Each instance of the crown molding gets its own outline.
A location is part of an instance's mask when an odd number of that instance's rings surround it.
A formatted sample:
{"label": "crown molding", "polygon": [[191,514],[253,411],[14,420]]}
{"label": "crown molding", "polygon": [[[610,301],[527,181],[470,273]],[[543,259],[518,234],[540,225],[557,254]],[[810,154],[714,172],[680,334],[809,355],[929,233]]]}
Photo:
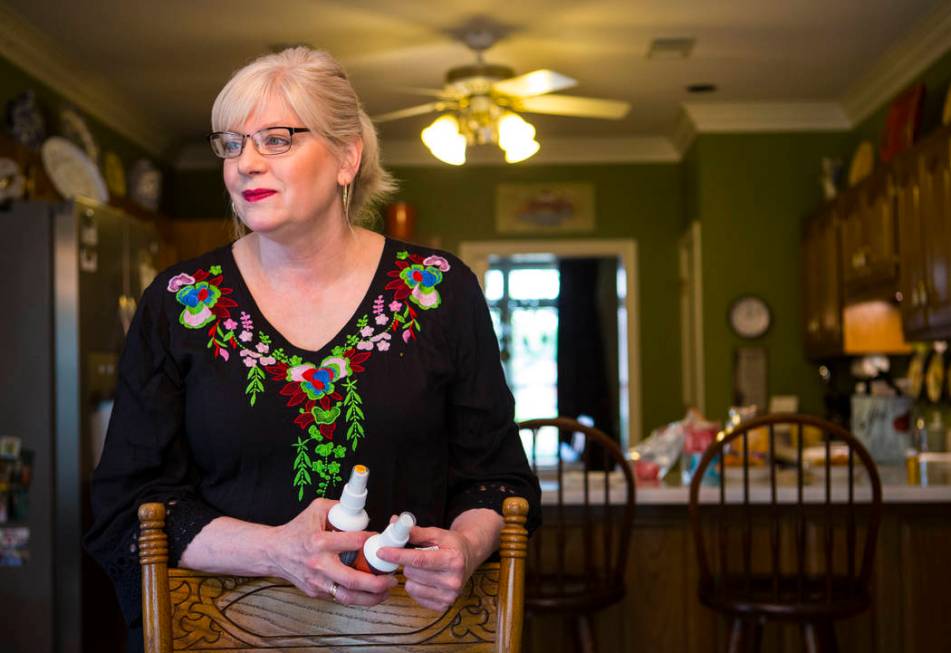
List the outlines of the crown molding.
{"label": "crown molding", "polygon": [[936,60],[948,52],[951,41],[951,3],[944,2],[892,47],[888,49],[862,78],[846,90],[840,101],[852,125],[856,125],[890,101]]}
{"label": "crown molding", "polygon": [[165,134],[171,133],[145,115],[105,81],[88,75],[70,63],[72,58],[61,50],[53,41],[12,10],[0,3],[0,55],[42,82],[80,108],[139,145],[155,156],[161,158],[170,144]]}
{"label": "crown molding", "polygon": [[778,103],[762,102],[685,102],[682,107],[698,133],[797,132],[802,131],[843,131],[851,128],[851,123],[840,105],[836,102],[808,101]]}
{"label": "crown molding", "polygon": [[[629,136],[610,138],[540,138],[541,148],[537,154],[529,159],[516,165],[523,166],[558,164],[662,163],[677,163],[680,159],[680,154],[667,138],[659,136]],[[380,145],[384,166],[410,166],[437,167],[447,165],[435,159],[418,139],[406,140],[387,140]],[[468,148],[466,165],[506,165],[501,150],[494,146],[480,146]]]}
{"label": "crown molding", "polygon": [[682,106],[677,120],[669,137],[671,143],[678,153],[681,158],[685,155],[695,139],[697,135],[697,129],[695,124],[691,119],[687,111]]}

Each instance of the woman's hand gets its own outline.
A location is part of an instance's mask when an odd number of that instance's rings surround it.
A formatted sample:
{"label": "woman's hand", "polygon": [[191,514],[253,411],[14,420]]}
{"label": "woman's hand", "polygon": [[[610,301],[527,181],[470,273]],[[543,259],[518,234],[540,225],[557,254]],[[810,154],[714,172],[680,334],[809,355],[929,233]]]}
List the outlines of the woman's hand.
{"label": "woman's hand", "polygon": [[296,517],[284,525],[273,527],[241,521],[228,517],[220,517],[208,523],[187,546],[181,557],[180,564],[188,568],[222,574],[261,576],[278,576],[292,583],[309,596],[331,599],[344,604],[370,606],[382,602],[397,581],[391,576],[376,576],[355,570],[343,564],[339,558],[339,553],[360,550],[371,532],[344,533],[325,530],[327,512],[336,502],[318,498]]}
{"label": "woman's hand", "polygon": [[327,512],[337,502],[324,499],[316,499],[302,512],[290,522],[275,528],[273,535],[273,545],[269,552],[269,558],[275,569],[275,574],[291,582],[309,596],[320,596],[330,598],[344,604],[367,606],[375,605],[387,599],[389,589],[396,585],[396,580],[391,576],[377,576],[361,572],[344,565],[339,558],[340,553],[360,550],[371,532],[339,532],[325,530]]}
{"label": "woman's hand", "polygon": [[499,535],[504,524],[502,517],[492,510],[476,509],[461,514],[453,523],[450,530],[431,527],[413,527],[410,536],[410,544],[437,548],[432,550],[383,547],[376,554],[383,560],[402,565],[406,581],[405,590],[421,606],[442,612],[453,604],[475,569],[497,548]]}

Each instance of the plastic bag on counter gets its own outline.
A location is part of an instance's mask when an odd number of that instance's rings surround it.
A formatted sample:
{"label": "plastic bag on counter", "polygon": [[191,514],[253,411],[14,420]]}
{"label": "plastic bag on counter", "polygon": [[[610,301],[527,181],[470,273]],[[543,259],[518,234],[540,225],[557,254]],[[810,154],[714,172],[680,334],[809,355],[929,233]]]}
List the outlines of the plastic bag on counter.
{"label": "plastic bag on counter", "polygon": [[913,398],[906,396],[886,396],[852,395],[851,400],[851,429],[857,439],[861,441],[876,462],[884,464],[897,464],[904,460],[905,452],[911,441],[911,413],[913,406]]}
{"label": "plastic bag on counter", "polygon": [[[715,440],[720,428],[719,423],[705,420],[698,414],[694,418],[685,423],[685,436],[683,449],[682,480],[683,484],[689,484],[698,465],[706,450]],[[710,484],[717,484],[719,480],[719,473],[716,458],[707,468],[704,477],[704,482]]]}
{"label": "plastic bag on counter", "polygon": [[635,475],[639,481],[658,481],[664,478],[677,461],[683,451],[689,425],[703,420],[697,411],[691,409],[682,420],[675,421],[653,430],[649,437],[641,441],[629,450],[628,457],[633,461]]}

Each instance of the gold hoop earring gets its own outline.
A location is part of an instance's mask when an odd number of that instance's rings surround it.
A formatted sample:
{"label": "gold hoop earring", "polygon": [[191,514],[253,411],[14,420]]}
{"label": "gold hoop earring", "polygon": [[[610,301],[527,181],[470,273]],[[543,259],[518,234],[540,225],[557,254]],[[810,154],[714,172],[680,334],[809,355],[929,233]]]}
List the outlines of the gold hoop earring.
{"label": "gold hoop earring", "polygon": [[350,208],[352,197],[352,182],[342,186],[342,201],[345,217],[345,218],[349,224],[350,219]]}

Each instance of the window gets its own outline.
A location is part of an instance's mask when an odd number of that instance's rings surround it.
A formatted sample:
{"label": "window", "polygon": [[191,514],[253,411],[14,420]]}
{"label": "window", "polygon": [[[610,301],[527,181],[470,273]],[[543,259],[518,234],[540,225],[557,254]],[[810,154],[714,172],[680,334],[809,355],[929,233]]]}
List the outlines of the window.
{"label": "window", "polygon": [[[571,240],[548,239],[471,241],[460,243],[459,254],[480,278],[491,308],[493,321],[505,359],[505,371],[517,400],[516,415],[519,419],[539,416],[550,417],[558,407],[558,368],[566,365],[557,363],[559,333],[573,321],[557,314],[564,301],[566,288],[575,284],[573,276],[561,277],[565,262],[575,258],[612,260],[615,267],[605,264],[598,281],[598,309],[602,320],[601,333],[607,348],[605,352],[609,391],[617,395],[617,430],[623,449],[640,438],[640,388],[637,297],[637,243],[632,240]],[[548,361],[534,367],[549,370],[539,379],[529,372],[532,366],[518,361],[526,355],[530,361]],[[617,292],[616,332],[608,316],[612,312],[611,285]],[[525,396],[547,396],[547,405],[524,402]],[[538,319],[525,329],[524,316]],[[616,270],[616,283],[607,283]],[[549,451],[556,452],[553,439]],[[525,276],[514,272],[526,270]]]}
{"label": "window", "polygon": [[[485,277],[485,292],[496,333],[498,337],[506,379],[514,395],[517,421],[558,415],[557,394],[557,352],[559,276],[557,261],[552,257],[535,257],[527,260],[501,259],[491,263]],[[540,431],[535,453],[540,464],[554,460],[557,446],[557,433],[553,428],[550,432]],[[531,457],[531,443],[529,435],[523,435],[523,444]]]}

